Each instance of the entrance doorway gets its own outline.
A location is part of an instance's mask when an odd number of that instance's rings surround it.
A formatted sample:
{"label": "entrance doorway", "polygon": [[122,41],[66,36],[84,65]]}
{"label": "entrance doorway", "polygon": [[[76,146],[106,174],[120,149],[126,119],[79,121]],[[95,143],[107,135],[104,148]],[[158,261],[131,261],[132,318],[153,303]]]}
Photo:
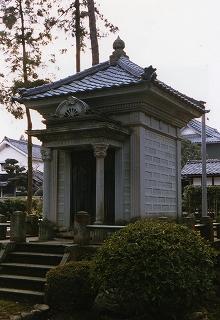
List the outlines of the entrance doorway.
{"label": "entrance doorway", "polygon": [[[72,164],[71,195],[71,224],[74,220],[74,214],[78,211],[85,211],[89,213],[91,217],[92,223],[95,221],[96,205],[96,159],[92,150],[90,151],[85,151],[77,150],[72,152],[71,159]],[[109,149],[106,156],[105,161],[105,169],[104,176],[105,174],[104,189],[105,189],[104,196],[105,218],[105,223],[109,224],[113,224],[115,219],[115,154],[114,150]]]}

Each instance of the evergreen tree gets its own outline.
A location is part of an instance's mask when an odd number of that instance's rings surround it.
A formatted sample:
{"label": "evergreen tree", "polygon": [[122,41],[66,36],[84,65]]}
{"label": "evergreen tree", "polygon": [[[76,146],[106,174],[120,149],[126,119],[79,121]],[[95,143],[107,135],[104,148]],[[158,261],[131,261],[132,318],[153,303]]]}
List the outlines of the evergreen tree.
{"label": "evergreen tree", "polygon": [[182,167],[188,162],[186,161],[193,160],[201,160],[201,150],[199,145],[198,144],[192,143],[188,140],[184,140],[184,138],[181,143],[181,163]]}
{"label": "evergreen tree", "polygon": [[[21,118],[24,112],[26,113],[27,121],[27,129],[30,134],[32,127],[32,124],[30,112],[28,108],[23,109],[20,105],[12,102],[11,97],[18,85],[27,88],[33,85],[32,82],[36,81],[39,85],[37,69],[42,63],[42,47],[48,44],[51,40],[51,34],[50,30],[45,22],[52,7],[50,0],[6,0],[0,2],[1,21],[0,24],[0,48],[4,53],[6,65],[10,68],[10,75],[12,83],[7,83],[7,79],[1,74],[2,78],[1,85],[3,87],[1,93],[0,102],[4,103],[9,111],[17,118]],[[30,215],[32,206],[32,139],[29,133],[28,135],[28,191],[27,210]]]}
{"label": "evergreen tree", "polygon": [[8,179],[9,183],[16,187],[21,187],[25,189],[26,191],[27,187],[27,173],[25,167],[19,165],[18,161],[15,159],[6,159],[4,168],[8,175]]}
{"label": "evergreen tree", "polygon": [[99,62],[99,52],[98,39],[96,23],[95,10],[94,0],[87,0],[88,11],[89,21],[90,36],[92,55],[92,65],[98,64]]}
{"label": "evergreen tree", "polygon": [[[47,28],[53,28],[51,27],[56,26],[61,30],[65,32],[67,36],[72,35],[70,36],[75,37],[76,51],[76,71],[79,72],[80,70],[80,53],[85,50],[86,44],[86,39],[90,39],[91,43],[92,57],[92,65],[99,63],[99,53],[98,40],[99,38],[107,36],[108,32],[103,32],[96,26],[96,22],[102,23],[102,29],[114,33],[118,31],[118,27],[114,26],[109,20],[105,18],[103,14],[100,12],[99,7],[93,0],[68,0],[66,1],[57,1],[57,8],[58,16],[50,17],[47,21]],[[63,49],[62,52],[65,53],[67,49]]]}

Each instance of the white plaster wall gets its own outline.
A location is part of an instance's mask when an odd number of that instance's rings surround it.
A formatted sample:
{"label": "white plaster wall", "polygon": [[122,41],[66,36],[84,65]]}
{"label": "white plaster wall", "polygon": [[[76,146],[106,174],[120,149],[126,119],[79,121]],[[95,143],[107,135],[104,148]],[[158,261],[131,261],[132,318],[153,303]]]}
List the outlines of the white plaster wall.
{"label": "white plaster wall", "polygon": [[220,177],[214,177],[214,185],[220,185]]}
{"label": "white plaster wall", "polygon": [[145,171],[143,172],[144,176],[144,206],[146,216],[157,215],[176,216],[177,208],[177,171],[176,162],[177,153],[176,140],[149,130],[145,128],[144,144],[144,167]]}
{"label": "white plaster wall", "polygon": [[201,177],[197,177],[193,178],[193,185],[196,186],[201,186]]}
{"label": "white plaster wall", "polygon": [[41,162],[33,160],[33,169],[36,170],[43,172],[44,168],[43,160],[42,162]]}
{"label": "white plaster wall", "polygon": [[[10,158],[11,159],[16,159],[19,163],[22,166],[27,167],[27,157],[11,147],[7,145],[1,149],[0,152],[0,163],[4,163],[6,159]],[[1,170],[0,172],[1,174]]]}
{"label": "white plaster wall", "polygon": [[[10,146],[8,145],[6,145],[0,149],[0,163],[4,163],[6,159],[16,159],[19,163],[20,166],[24,166],[27,170],[27,156],[21,153]],[[33,160],[33,168],[43,172],[43,161],[37,161]],[[0,165],[0,173],[5,173],[4,172],[4,171],[2,172],[1,167]]]}

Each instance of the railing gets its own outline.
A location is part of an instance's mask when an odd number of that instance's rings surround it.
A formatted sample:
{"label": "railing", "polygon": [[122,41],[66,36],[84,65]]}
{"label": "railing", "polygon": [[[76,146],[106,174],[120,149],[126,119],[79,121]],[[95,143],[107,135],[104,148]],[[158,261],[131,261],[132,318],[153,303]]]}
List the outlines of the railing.
{"label": "railing", "polygon": [[123,228],[124,228],[124,226],[108,225],[87,225],[86,227],[89,233],[89,238],[90,244],[98,244],[103,243],[104,239],[105,240],[111,235],[115,232]]}
{"label": "railing", "polygon": [[[117,231],[125,227],[126,226],[106,225],[95,225],[90,224],[90,219],[89,215],[85,212],[79,212],[75,214],[74,223],[74,243],[82,245],[93,244],[100,244],[112,234]],[[0,240],[6,239],[7,230],[11,229],[10,230],[10,241],[20,242],[25,241],[26,237],[26,229],[28,235],[32,235],[36,236],[38,235],[38,221],[37,217],[33,217],[29,216],[29,219],[26,218],[25,213],[19,211],[15,211],[11,216],[11,222],[7,221],[5,217],[0,215]],[[214,242],[214,237],[216,241],[216,239],[220,239],[220,222],[215,222],[209,217],[203,217],[197,222],[193,217],[184,217],[182,222],[190,228],[200,232],[201,236],[210,241],[210,242]],[[54,226],[46,225],[47,237],[43,240],[48,240],[54,237],[50,235],[48,236],[50,229]],[[34,234],[29,233],[31,227]],[[163,216],[162,220],[166,220]],[[28,229],[28,225],[29,227],[29,232]],[[42,223],[39,225],[43,225]]]}

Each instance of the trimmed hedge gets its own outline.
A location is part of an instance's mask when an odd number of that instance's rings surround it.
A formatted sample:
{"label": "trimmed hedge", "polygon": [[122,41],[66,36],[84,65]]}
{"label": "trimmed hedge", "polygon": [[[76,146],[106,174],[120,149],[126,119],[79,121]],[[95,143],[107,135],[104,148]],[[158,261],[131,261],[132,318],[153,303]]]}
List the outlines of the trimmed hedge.
{"label": "trimmed hedge", "polygon": [[[191,213],[195,213],[197,211],[201,213],[202,209],[202,190],[201,186],[197,186],[189,185],[184,188],[183,197],[183,210],[191,214]],[[216,218],[218,215],[220,211],[220,186],[208,186],[207,189],[207,201],[208,211],[213,214]]]}
{"label": "trimmed hedge", "polygon": [[70,312],[77,310],[83,309],[90,309],[92,306],[97,293],[97,291],[94,286],[92,277],[93,263],[90,261],[74,261],[66,264],[55,268],[50,270],[47,274],[46,279],[46,300],[49,305],[54,309],[61,311]]}
{"label": "trimmed hedge", "polygon": [[[13,197],[11,198],[7,198],[0,200],[0,214],[6,215],[8,220],[9,218],[10,220],[10,214],[14,212],[15,211],[26,211],[27,205],[27,199],[24,197]],[[32,209],[33,214],[39,215],[39,217],[42,213],[42,199],[39,197],[35,197],[33,198],[32,207],[33,211]]]}
{"label": "trimmed hedge", "polygon": [[181,319],[185,314],[198,305],[202,304],[208,297],[213,287],[214,268],[214,255],[212,250],[199,235],[185,227],[174,223],[169,223],[146,219],[143,219],[122,229],[107,240],[97,253],[96,260],[95,274],[97,283],[100,287],[100,294],[105,295],[105,298],[117,302],[121,313],[140,315],[146,314],[154,319]]}

